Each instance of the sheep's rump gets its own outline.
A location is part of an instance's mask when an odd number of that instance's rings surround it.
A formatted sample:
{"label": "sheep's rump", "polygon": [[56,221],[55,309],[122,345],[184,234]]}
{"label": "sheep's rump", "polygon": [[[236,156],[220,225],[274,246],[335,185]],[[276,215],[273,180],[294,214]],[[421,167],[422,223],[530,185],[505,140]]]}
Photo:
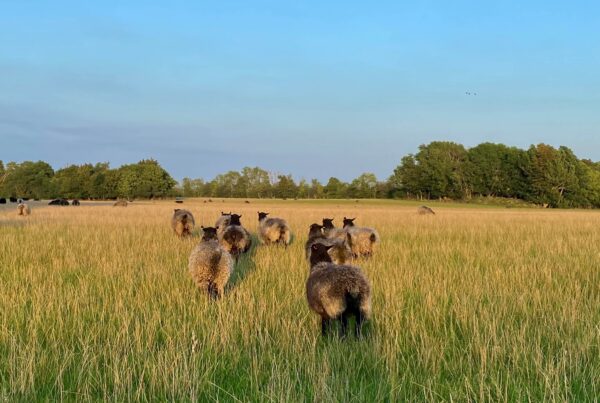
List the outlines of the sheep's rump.
{"label": "sheep's rump", "polygon": [[337,265],[329,263],[318,263],[312,270],[306,284],[306,293],[309,307],[324,319],[337,319],[347,308],[349,302],[355,303],[363,316],[367,319],[371,316],[371,295],[369,282],[358,267],[347,265]]}
{"label": "sheep's rump", "polygon": [[281,242],[287,245],[290,243],[291,237],[291,232],[287,223],[285,220],[278,218],[267,218],[259,223],[259,234],[262,242],[266,244],[272,243]]}
{"label": "sheep's rump", "polygon": [[231,255],[215,240],[211,241],[201,242],[192,252],[189,258],[188,269],[193,280],[198,288],[209,293],[215,293],[218,295],[222,295],[225,286],[233,270],[233,265]]}
{"label": "sheep's rump", "polygon": [[347,229],[350,240],[350,247],[354,256],[369,256],[373,254],[375,250],[375,246],[379,241],[380,239],[377,231],[371,228],[361,227],[352,227]]}
{"label": "sheep's rump", "polygon": [[250,249],[251,245],[251,238],[249,233],[244,227],[236,225],[231,225],[226,227],[220,238],[220,242],[225,250],[233,255],[238,255],[246,252]]}
{"label": "sheep's rump", "polygon": [[18,214],[19,215],[26,216],[31,214],[31,210],[28,204],[22,203],[21,203],[17,206]]}
{"label": "sheep's rump", "polygon": [[171,220],[171,224],[172,228],[178,236],[182,236],[191,235],[192,232],[195,226],[195,222],[193,214],[189,211],[184,209],[180,209],[175,211]]}

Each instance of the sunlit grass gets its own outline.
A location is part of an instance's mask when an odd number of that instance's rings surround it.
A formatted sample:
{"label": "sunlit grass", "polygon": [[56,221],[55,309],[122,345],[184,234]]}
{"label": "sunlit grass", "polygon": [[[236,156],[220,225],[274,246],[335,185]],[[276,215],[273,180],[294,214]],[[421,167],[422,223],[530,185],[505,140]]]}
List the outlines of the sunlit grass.
{"label": "sunlit grass", "polygon": [[[174,202],[135,203],[126,208],[97,206],[33,208],[32,217],[16,217],[16,211],[0,210],[0,400],[60,399],[269,401],[484,400],[595,400],[600,392],[600,213],[590,211],[482,209],[436,206],[436,216],[417,216],[414,204],[399,203],[278,201],[215,201],[210,203],[187,200],[185,206],[195,214],[197,224],[212,225],[222,210],[243,213],[242,222],[255,234],[259,209],[287,219],[297,238],[290,247],[258,247],[239,262],[223,300],[212,302],[196,291],[187,271],[187,258],[198,239],[179,240],[168,225]],[[307,307],[304,290],[308,269],[302,253],[308,225],[334,215],[339,225],[343,216],[357,216],[357,223],[377,228],[384,242],[372,259],[359,262],[373,284],[373,316],[364,341],[321,340],[318,318]]]}

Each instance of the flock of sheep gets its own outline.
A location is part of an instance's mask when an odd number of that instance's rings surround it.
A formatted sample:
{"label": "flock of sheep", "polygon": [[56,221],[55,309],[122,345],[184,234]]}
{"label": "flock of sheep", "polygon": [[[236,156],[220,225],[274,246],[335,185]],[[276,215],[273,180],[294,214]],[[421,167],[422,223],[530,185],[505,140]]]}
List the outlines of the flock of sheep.
{"label": "flock of sheep", "polygon": [[[371,310],[371,291],[369,281],[360,268],[347,263],[357,258],[372,256],[380,239],[376,230],[365,227],[359,227],[354,224],[355,218],[343,218],[343,228],[336,228],[332,218],[323,218],[322,225],[314,223],[309,226],[308,240],[305,245],[305,255],[310,267],[310,273],[306,283],[306,294],[309,307],[321,317],[321,329],[324,337],[335,321],[340,321],[340,337],[346,337],[349,319],[354,316],[356,323],[355,336],[360,338],[364,321],[370,318]],[[202,240],[192,251],[189,258],[188,268],[195,285],[214,299],[224,296],[224,289],[234,269],[234,263],[240,255],[249,251],[252,245],[252,237],[240,222],[242,215],[222,212],[214,227],[202,227]],[[263,245],[276,244],[289,245],[292,238],[290,227],[284,219],[268,217],[269,213],[258,212],[259,228],[259,239]],[[172,230],[180,237],[192,236],[195,225],[194,215],[187,209],[175,209],[171,221]],[[31,208],[20,199],[17,207],[18,215],[26,216],[31,214]],[[418,214],[435,214],[429,207],[421,206],[418,210]],[[127,206],[127,202],[117,201],[114,206]]]}
{"label": "flock of sheep", "polygon": [[[355,218],[344,218],[344,228],[336,228],[333,223],[334,218],[324,218],[323,225],[315,224],[310,225],[308,239],[305,245],[305,254],[310,266],[310,273],[306,283],[306,294],[309,307],[321,317],[321,330],[325,337],[335,320],[340,322],[340,336],[345,338],[350,317],[354,317],[356,322],[355,331],[356,337],[360,337],[364,321],[371,316],[371,293],[369,281],[360,268],[346,263],[355,258],[372,256],[380,239],[377,231],[371,228],[359,227],[354,225]],[[202,227],[202,238],[199,244],[193,249],[189,258],[188,268],[192,278],[198,288],[213,298],[223,297],[225,287],[234,269],[234,263],[240,255],[247,252],[253,243],[250,234],[241,223],[241,215],[222,212],[214,227]],[[274,244],[289,245],[292,238],[290,227],[283,218],[269,218],[268,213],[258,212],[259,227],[258,232],[261,243],[265,245]],[[173,231],[180,237],[191,235],[195,225],[193,214],[186,209],[175,209],[171,223]]]}

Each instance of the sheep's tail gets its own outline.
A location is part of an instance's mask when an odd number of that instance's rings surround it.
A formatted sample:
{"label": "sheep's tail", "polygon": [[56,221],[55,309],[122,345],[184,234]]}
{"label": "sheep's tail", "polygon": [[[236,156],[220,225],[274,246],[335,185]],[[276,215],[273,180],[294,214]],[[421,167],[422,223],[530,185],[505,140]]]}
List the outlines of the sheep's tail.
{"label": "sheep's tail", "polygon": [[280,225],[280,233],[279,240],[277,241],[284,243],[285,245],[289,244],[290,238],[289,229],[286,225],[282,225],[281,227]]}

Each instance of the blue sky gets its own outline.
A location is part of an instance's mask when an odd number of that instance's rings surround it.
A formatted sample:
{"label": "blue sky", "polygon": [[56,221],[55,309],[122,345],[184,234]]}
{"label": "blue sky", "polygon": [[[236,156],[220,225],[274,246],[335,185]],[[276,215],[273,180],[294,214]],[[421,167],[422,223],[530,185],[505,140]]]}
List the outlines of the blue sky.
{"label": "blue sky", "polygon": [[369,171],[385,179],[404,155],[433,140],[451,140],[470,146],[489,141],[524,147],[540,142],[571,147],[579,157],[600,160],[600,6],[597,2],[435,1],[410,2],[316,1],[171,1],[155,6],[136,1],[43,1],[3,0],[0,9],[0,160],[47,160],[57,169],[71,163],[109,161],[113,167],[153,156],[178,179],[185,176],[212,178],[215,174],[249,165],[306,178],[336,176],[347,180]]}

